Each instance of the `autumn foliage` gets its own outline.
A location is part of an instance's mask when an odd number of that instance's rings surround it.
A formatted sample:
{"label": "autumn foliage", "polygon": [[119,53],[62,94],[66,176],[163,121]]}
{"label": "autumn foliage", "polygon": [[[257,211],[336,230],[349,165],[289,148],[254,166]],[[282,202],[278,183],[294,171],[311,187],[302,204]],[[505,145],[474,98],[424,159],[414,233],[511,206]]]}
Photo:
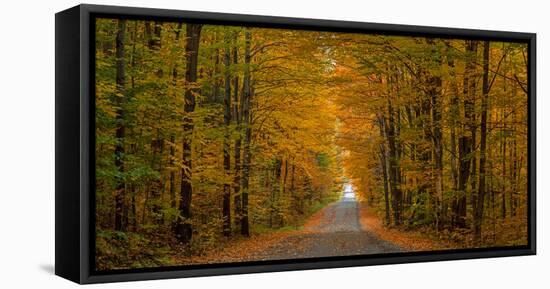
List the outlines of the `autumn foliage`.
{"label": "autumn foliage", "polygon": [[237,240],[300,228],[312,214],[339,197],[344,183],[351,183],[360,197],[378,212],[385,225],[401,230],[418,230],[431,237],[449,240],[462,247],[519,245],[527,242],[527,68],[525,44],[462,40],[224,26],[99,18],[96,23],[95,93],[96,235],[96,266],[100,269],[134,268],[178,265],[228,246]]}

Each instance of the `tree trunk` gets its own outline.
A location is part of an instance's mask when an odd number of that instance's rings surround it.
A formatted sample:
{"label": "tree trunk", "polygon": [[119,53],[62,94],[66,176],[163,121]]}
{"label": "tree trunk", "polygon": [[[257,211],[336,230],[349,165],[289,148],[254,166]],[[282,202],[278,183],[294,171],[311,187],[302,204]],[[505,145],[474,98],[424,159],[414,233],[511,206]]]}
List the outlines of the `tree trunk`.
{"label": "tree trunk", "polygon": [[436,227],[441,230],[446,218],[445,217],[445,213],[443,209],[444,205],[443,194],[443,149],[442,140],[443,136],[441,126],[441,106],[440,102],[441,80],[439,77],[433,77],[432,82],[433,88],[430,92],[432,101],[432,115],[434,155],[435,185],[435,190],[438,204],[437,205],[437,215],[438,215]]}
{"label": "tree trunk", "polygon": [[212,103],[216,103],[219,96],[220,86],[219,79],[217,76],[219,69],[220,56],[219,53],[218,49],[215,49],[214,64],[213,71],[213,75],[217,77],[213,77],[213,85],[212,94],[209,100]]}
{"label": "tree trunk", "polygon": [[117,182],[115,198],[115,219],[114,230],[125,231],[125,225],[123,222],[123,216],[125,200],[125,181],[123,176],[124,172],[124,147],[125,127],[124,123],[125,113],[125,84],[126,80],[125,69],[126,64],[125,55],[125,40],[126,20],[118,20],[118,28],[116,38],[116,88],[115,103],[117,108],[116,123],[116,133],[115,158],[114,162],[119,174],[117,178]]}
{"label": "tree trunk", "polygon": [[[225,91],[224,92],[224,122],[225,128],[223,144],[223,164],[225,172],[225,176],[229,177],[231,173],[230,160],[229,132],[231,119],[231,89],[230,60],[230,40],[228,35],[226,35],[225,43],[224,60]],[[230,206],[231,200],[231,184],[226,180],[224,180],[223,191],[223,206],[222,210],[223,222],[223,232],[224,236],[231,236],[231,210]]]}
{"label": "tree trunk", "polygon": [[[134,183],[131,182],[127,185],[128,189],[125,194],[130,197],[130,201],[129,208],[124,208],[128,215],[126,222],[126,226],[128,230],[135,232],[138,226],[138,221],[136,203],[136,187]],[[130,63],[132,72],[136,70],[136,47],[138,28],[138,23],[134,21],[133,32],[131,37],[132,45],[132,50],[130,59]],[[133,92],[135,88],[135,76],[133,72],[130,77],[130,87]],[[129,148],[129,154],[134,154],[136,151],[136,145],[132,144]],[[133,135],[131,127],[128,135]],[[127,211],[130,210],[130,212]]]}
{"label": "tree trunk", "polygon": [[459,93],[456,78],[456,74],[454,71],[455,68],[454,61],[449,61],[449,65],[453,71],[451,77],[453,78],[452,83],[452,95],[450,113],[451,113],[450,130],[450,140],[451,162],[451,176],[453,184],[453,189],[457,190],[458,185],[457,152],[457,144],[456,129],[458,124],[459,116],[459,106],[458,108],[459,100]]}
{"label": "tree trunk", "polygon": [[280,189],[281,195],[281,197],[285,198],[284,197],[286,194],[287,177],[288,173],[288,159],[285,157],[283,157],[282,160],[285,164],[284,166],[284,171],[283,168],[282,164],[281,166],[281,180],[282,184]]}
{"label": "tree trunk", "polygon": [[[471,136],[471,171],[472,177],[470,177],[471,203],[473,214],[471,215],[475,215],[477,203],[477,180],[476,176],[477,168],[477,160],[476,156],[477,150],[477,122],[476,107],[477,89],[476,74],[474,70],[472,73],[473,74],[470,80],[470,86],[469,91],[470,95],[469,100],[471,103],[471,111],[469,124],[469,128]],[[477,63],[477,57],[478,41],[472,39],[472,52],[474,53],[472,62]],[[475,216],[472,217],[475,219]]]}
{"label": "tree trunk", "polygon": [[[162,224],[163,221],[162,208],[161,204],[162,200],[162,194],[161,194],[163,187],[162,178],[160,175],[159,178],[152,181],[150,188],[151,197],[153,203],[151,207],[151,210],[153,217],[154,222],[158,225]],[[157,138],[151,141],[151,149],[152,153],[151,168],[156,171],[160,173],[162,172],[162,163],[163,145],[163,141],[160,135],[160,131],[157,131]]]}
{"label": "tree trunk", "polygon": [[[384,143],[379,143],[380,156],[380,160],[382,171],[384,195],[385,211],[385,224],[390,225],[391,220],[390,213],[391,215],[390,208],[389,198],[388,175],[388,166],[387,164],[388,160],[386,150]],[[384,119],[381,117],[379,117],[379,121],[380,135],[383,139],[385,138],[384,129]]]}
{"label": "tree trunk", "polygon": [[[442,82],[441,77],[433,75],[429,75],[427,79],[428,89],[428,95],[431,99],[432,113],[431,117],[432,119],[432,137],[434,161],[435,179],[434,186],[437,200],[436,211],[437,209],[436,228],[441,231],[446,221],[446,215],[443,197],[443,143],[442,120],[442,107],[441,103],[442,99],[441,95],[442,87]],[[441,57],[437,56],[435,62],[439,65],[441,65]],[[428,38],[427,43],[434,46],[436,45],[434,41]],[[438,53],[434,53],[434,55],[439,55]]]}
{"label": "tree trunk", "polygon": [[175,178],[175,173],[174,168],[175,164],[174,160],[175,156],[175,150],[174,146],[175,142],[175,136],[171,134],[170,139],[171,144],[170,147],[170,165],[169,186],[170,202],[171,208],[176,208],[176,197]]}
{"label": "tree trunk", "polygon": [[475,96],[476,83],[474,77],[474,66],[475,56],[477,49],[477,42],[468,40],[466,42],[466,52],[468,56],[466,60],[464,80],[463,90],[464,100],[464,113],[465,123],[462,130],[461,136],[459,137],[458,150],[459,165],[458,176],[458,194],[455,205],[456,226],[459,228],[466,228],[467,198],[467,193],[466,188],[470,177],[472,160],[472,150],[475,145],[474,138],[475,130],[470,129],[475,126],[473,121],[475,111],[473,99]]}
{"label": "tree trunk", "polygon": [[460,163],[458,159],[457,142],[457,136],[456,131],[458,115],[458,95],[452,99],[451,104],[451,118],[454,118],[450,125],[451,129],[450,133],[451,167],[451,176],[453,184],[453,190],[455,194],[452,206],[453,206],[452,213],[452,226],[457,226],[458,220],[458,209],[457,207],[459,198],[455,195],[462,193],[459,189],[459,180],[460,176],[458,164]]}
{"label": "tree trunk", "polygon": [[[507,214],[506,200],[506,196],[507,188],[505,180],[507,179],[506,158],[506,154],[507,150],[506,145],[506,137],[504,137],[501,141],[501,145],[502,149],[501,153],[502,157],[502,185],[501,189],[502,201],[501,211],[503,220],[506,218]],[[502,119],[503,123],[504,121],[504,116]],[[506,126],[504,126],[505,131],[506,130]]]}
{"label": "tree trunk", "polygon": [[175,234],[177,239],[184,244],[188,244],[192,237],[191,212],[191,204],[193,191],[192,186],[192,137],[194,126],[192,114],[195,109],[195,94],[197,90],[196,86],[200,37],[202,25],[198,24],[186,24],[186,39],[185,52],[186,58],[185,81],[186,87],[184,95],[185,102],[184,107],[185,114],[183,120],[182,163],[182,171],[179,210],[180,215],[175,230]]}
{"label": "tree trunk", "polygon": [[[295,159],[294,157],[292,158],[291,173],[290,186],[289,193],[290,197],[291,207],[293,213],[299,214],[298,204],[299,200],[298,198],[299,198],[296,193],[295,178],[296,178],[295,173]],[[297,219],[293,219],[295,220],[293,222],[295,226],[298,226]]]}
{"label": "tree trunk", "polygon": [[[238,136],[235,140],[234,149],[235,170],[234,171],[234,211],[235,227],[240,229],[242,211],[241,188],[241,145],[242,139],[241,134],[242,130],[241,123],[241,115],[239,95],[239,74],[236,72],[233,81],[233,89],[234,93],[233,98],[233,112],[232,116],[238,132]],[[238,35],[237,31],[234,35],[233,62],[236,66],[238,63]]]}
{"label": "tree trunk", "polygon": [[[510,217],[515,217],[517,212],[517,205],[516,192],[518,185],[517,179],[519,175],[518,170],[521,168],[518,165],[518,153],[517,142],[514,135],[511,142],[510,155],[510,174],[511,178],[509,198],[510,210]],[[512,121],[511,130],[515,131],[516,114],[512,112]]]}
{"label": "tree trunk", "polygon": [[[176,185],[175,180],[176,176],[175,167],[175,145],[176,141],[175,134],[171,132],[170,139],[170,171],[169,180],[170,192],[169,190],[171,204],[170,208],[176,209],[177,204],[176,199]],[[178,74],[177,67],[175,64],[172,70],[172,86],[174,87],[174,91],[176,91]],[[175,42],[178,43],[182,27],[182,23],[179,23],[175,32]],[[174,230],[176,226],[177,222],[172,222],[172,230]],[[174,101],[177,96],[178,95],[174,95]]]}
{"label": "tree trunk", "polygon": [[[155,224],[161,225],[163,220],[161,202],[161,193],[163,186],[161,176],[159,178],[151,182],[150,191],[152,202],[151,211]],[[150,144],[151,150],[151,168],[161,174],[162,168],[162,159],[164,138],[163,139],[159,129],[157,129],[157,137],[152,139]],[[161,47],[161,29],[162,27],[160,23],[155,21],[153,25],[153,30],[151,31],[150,25],[145,25],[149,30],[148,49],[153,52],[154,57],[158,57],[158,53]],[[163,74],[161,66],[159,67],[156,73],[159,83]],[[158,117],[159,124],[162,120],[163,114],[159,112]],[[159,91],[160,95],[164,96],[164,91]],[[149,22],[145,23],[149,24]]]}
{"label": "tree trunk", "polygon": [[158,48],[160,48],[160,37],[162,26],[161,22],[156,22],[158,21],[153,22],[153,28],[151,28],[151,22],[147,21],[145,23],[145,38],[147,42],[147,45],[149,49],[154,50]]}
{"label": "tree trunk", "polygon": [[459,170],[459,164],[457,148],[457,127],[459,123],[459,115],[460,111],[459,106],[459,93],[454,57],[450,55],[447,55],[447,61],[450,71],[452,95],[450,106],[450,117],[449,121],[450,133],[450,162],[451,170],[452,188],[455,194],[452,205],[451,226],[457,226],[457,201],[458,199],[456,195],[460,193],[458,188]]}
{"label": "tree trunk", "polygon": [[487,130],[488,99],[489,97],[489,53],[490,46],[488,41],[485,41],[483,51],[483,81],[482,86],[483,94],[481,106],[480,142],[479,173],[479,180],[477,196],[477,202],[474,213],[474,243],[479,245],[481,240],[481,233],[483,218],[486,181],[486,152]]}
{"label": "tree trunk", "polygon": [[395,136],[395,128],[394,113],[391,101],[388,97],[387,107],[388,111],[388,123],[386,126],[386,133],[389,151],[389,181],[391,190],[392,198],[392,207],[394,215],[394,225],[400,225],[402,220],[401,215],[402,192],[398,183],[399,166],[398,161],[397,152],[397,148]]}
{"label": "tree trunk", "polygon": [[251,57],[250,44],[251,46],[251,34],[249,30],[246,30],[245,35],[245,63],[243,83],[243,107],[242,114],[245,131],[245,135],[243,153],[243,160],[242,191],[242,206],[241,229],[241,234],[244,236],[249,236],[248,200],[251,154],[251,137],[252,127],[250,110],[251,108],[251,103],[253,95],[253,90],[251,86],[251,75],[250,71]]}

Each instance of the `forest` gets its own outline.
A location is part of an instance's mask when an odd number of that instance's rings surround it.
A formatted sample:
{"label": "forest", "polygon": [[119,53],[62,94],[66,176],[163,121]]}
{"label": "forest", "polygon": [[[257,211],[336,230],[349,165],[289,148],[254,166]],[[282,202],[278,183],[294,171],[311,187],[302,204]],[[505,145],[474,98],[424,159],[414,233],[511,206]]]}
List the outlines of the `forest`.
{"label": "forest", "polygon": [[97,18],[95,25],[95,175],[96,268],[102,270],[184,265],[191,259],[241,242],[284,231],[300,231],[312,217],[341,198],[345,186],[352,186],[359,203],[374,212],[386,228],[418,232],[434,240],[445,241],[448,249],[526,245],[527,241],[528,125],[527,44],[523,43],[244,27],[136,20]]}

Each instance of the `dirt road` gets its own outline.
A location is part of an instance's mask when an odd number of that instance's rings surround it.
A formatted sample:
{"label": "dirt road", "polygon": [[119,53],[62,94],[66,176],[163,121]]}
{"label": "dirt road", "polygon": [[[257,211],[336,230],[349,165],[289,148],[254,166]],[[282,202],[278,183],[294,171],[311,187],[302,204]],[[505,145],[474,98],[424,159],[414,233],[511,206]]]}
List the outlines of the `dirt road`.
{"label": "dirt road", "polygon": [[261,251],[254,253],[251,259],[260,260],[286,259],[320,257],[358,255],[399,252],[402,250],[398,246],[378,238],[374,233],[368,231],[362,230],[359,220],[358,203],[352,192],[346,192],[339,201],[332,204],[323,209],[319,214],[321,214],[320,220],[314,225],[310,226],[306,226],[300,234],[294,234],[271,246]]}

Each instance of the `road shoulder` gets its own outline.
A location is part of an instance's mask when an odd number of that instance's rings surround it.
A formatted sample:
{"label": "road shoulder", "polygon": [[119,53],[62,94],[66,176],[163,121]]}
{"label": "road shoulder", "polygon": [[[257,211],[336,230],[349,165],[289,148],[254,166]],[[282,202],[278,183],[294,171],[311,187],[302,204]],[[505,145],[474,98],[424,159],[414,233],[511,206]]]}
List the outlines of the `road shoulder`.
{"label": "road shoulder", "polygon": [[451,249],[453,245],[435,241],[419,232],[411,231],[405,231],[395,228],[386,227],[381,220],[372,209],[364,202],[359,202],[359,219],[362,229],[376,234],[379,238],[397,245],[404,249],[406,251],[427,251]]}

